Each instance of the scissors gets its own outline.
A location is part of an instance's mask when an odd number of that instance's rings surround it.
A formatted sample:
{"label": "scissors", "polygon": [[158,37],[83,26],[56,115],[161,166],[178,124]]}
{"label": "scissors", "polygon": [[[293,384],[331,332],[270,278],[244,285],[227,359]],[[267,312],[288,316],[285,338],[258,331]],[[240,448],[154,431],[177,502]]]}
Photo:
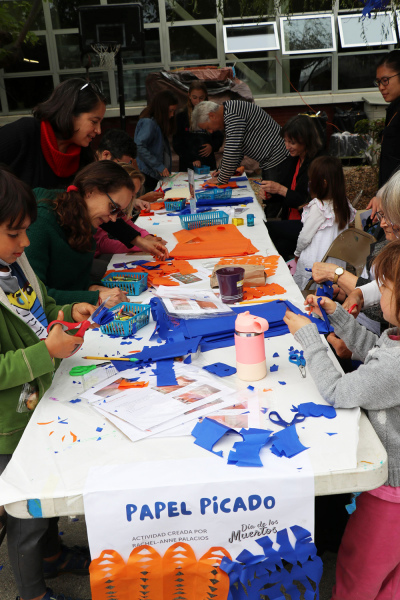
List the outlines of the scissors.
{"label": "scissors", "polygon": [[273,411],[269,413],[269,418],[271,422],[282,427],[289,427],[298,423],[300,423],[304,421],[306,417],[305,416],[305,415],[301,413],[297,413],[293,418],[291,422],[288,422],[283,419],[282,418],[277,411]]}
{"label": "scissors", "polygon": [[112,366],[110,361],[106,362],[100,363],[96,365],[83,365],[72,367],[73,368],[69,371],[69,375],[74,376],[83,376],[88,373],[98,368],[108,365]]}
{"label": "scissors", "polygon": [[292,363],[297,365],[303,378],[307,377],[306,376],[306,370],[305,366],[306,364],[306,360],[304,359],[303,352],[299,353],[295,352],[293,352],[289,354],[289,361]]}
{"label": "scissors", "polygon": [[[52,327],[58,324],[62,327],[63,331],[68,331],[77,329],[76,333],[73,334],[73,336],[82,337],[92,324],[97,323],[95,319],[99,317],[104,310],[106,304],[111,296],[109,296],[100,304],[87,320],[79,323],[72,323],[59,320],[55,320],[50,323],[47,328],[48,333],[51,331]],[[109,310],[110,314],[106,322],[110,322],[114,318],[114,314]],[[77,344],[76,348],[73,351],[70,356],[71,356],[77,352],[81,346],[81,344]],[[102,324],[106,324],[105,322]]]}

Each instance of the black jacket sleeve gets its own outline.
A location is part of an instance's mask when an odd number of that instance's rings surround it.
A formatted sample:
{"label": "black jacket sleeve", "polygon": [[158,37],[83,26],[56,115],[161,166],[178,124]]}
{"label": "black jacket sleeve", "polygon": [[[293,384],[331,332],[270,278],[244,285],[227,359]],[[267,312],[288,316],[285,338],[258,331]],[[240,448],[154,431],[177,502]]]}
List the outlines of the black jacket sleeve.
{"label": "black jacket sleeve", "polygon": [[129,248],[134,245],[134,240],[138,236],[140,236],[140,234],[137,230],[133,228],[127,223],[122,219],[117,219],[117,222],[110,221],[101,225],[101,228],[105,231],[114,239],[116,239],[121,242]]}

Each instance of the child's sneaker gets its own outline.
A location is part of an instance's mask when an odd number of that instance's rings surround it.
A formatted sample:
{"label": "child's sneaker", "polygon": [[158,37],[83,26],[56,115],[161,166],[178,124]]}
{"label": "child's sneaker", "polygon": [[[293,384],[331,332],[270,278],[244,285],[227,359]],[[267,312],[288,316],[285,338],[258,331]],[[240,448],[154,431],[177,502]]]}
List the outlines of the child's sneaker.
{"label": "child's sneaker", "polygon": [[90,556],[88,548],[78,546],[74,546],[70,548],[64,545],[61,545],[61,554],[55,561],[43,561],[43,570],[45,579],[50,579],[62,574],[89,575]]}

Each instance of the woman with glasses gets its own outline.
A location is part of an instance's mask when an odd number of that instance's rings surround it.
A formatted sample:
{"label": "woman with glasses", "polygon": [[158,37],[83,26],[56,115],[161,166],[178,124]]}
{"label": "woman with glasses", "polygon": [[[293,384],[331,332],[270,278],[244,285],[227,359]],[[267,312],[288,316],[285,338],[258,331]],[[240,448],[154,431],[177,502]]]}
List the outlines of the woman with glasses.
{"label": "woman with glasses", "polygon": [[[90,275],[96,246],[93,231],[104,223],[117,220],[131,204],[135,191],[135,184],[124,168],[112,161],[98,161],[83,168],[76,176],[72,185],[52,200],[43,200],[38,203],[38,216],[36,222],[31,225],[28,232],[30,245],[26,250],[26,254],[34,271],[46,286],[50,296],[60,304],[84,301],[94,304],[111,296],[108,306],[112,306],[126,300],[126,293],[117,288],[107,288],[99,284],[90,285]],[[153,238],[149,240],[138,235],[134,242],[149,254],[155,248],[164,253],[165,247]]]}
{"label": "woman with glasses", "polygon": [[[378,64],[374,84],[378,88],[386,102],[389,103],[386,114],[385,125],[382,135],[381,148],[381,153],[379,167],[379,188],[385,184],[393,174],[400,166],[400,145],[399,141],[400,135],[400,50],[394,50],[383,56]],[[377,209],[377,200],[375,196],[369,204],[367,208],[372,208],[372,218],[375,214]]]}
{"label": "woman with glasses", "polygon": [[72,78],[58,85],[47,100],[38,104],[33,110],[33,117],[24,117],[0,128],[0,162],[9,166],[15,175],[33,188],[42,187],[47,189],[64,188],[72,181],[77,171],[94,160],[94,155],[90,147],[91,142],[101,131],[101,125],[106,109],[106,98],[96,85],[81,78]]}

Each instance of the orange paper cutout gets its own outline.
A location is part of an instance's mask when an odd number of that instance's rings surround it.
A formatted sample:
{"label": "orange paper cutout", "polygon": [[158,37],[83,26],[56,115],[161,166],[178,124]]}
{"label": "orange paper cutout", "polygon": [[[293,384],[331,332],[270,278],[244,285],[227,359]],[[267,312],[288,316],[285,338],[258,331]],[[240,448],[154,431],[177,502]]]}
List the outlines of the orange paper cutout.
{"label": "orange paper cutout", "polygon": [[260,265],[264,266],[267,277],[274,275],[277,269],[279,260],[279,255],[273,255],[265,257],[258,255],[236,259],[221,259],[217,265],[230,264],[245,264]]}
{"label": "orange paper cutout", "polygon": [[211,598],[210,589],[212,590],[212,600],[226,600],[229,589],[229,576],[218,568],[224,555],[230,559],[230,554],[223,548],[214,547],[205,553],[198,562],[190,545],[186,543],[176,543],[169,547],[163,557],[151,546],[143,545],[133,549],[126,564],[118,552],[111,550],[104,550],[99,557],[91,562],[89,569],[92,596],[92,600],[109,600],[111,588],[112,596],[121,600],[145,599],[158,600],[176,600],[181,597],[187,600],[199,600]]}
{"label": "orange paper cutout", "polygon": [[226,256],[239,256],[253,254],[258,251],[252,244],[250,240],[243,236],[237,228],[233,225],[214,225],[216,226],[206,227],[192,231],[183,230],[173,233],[178,241],[177,246],[171,251],[171,255],[175,258],[196,259]]}
{"label": "orange paper cutout", "polygon": [[238,188],[237,182],[235,181],[231,182],[226,183],[228,184],[219,184],[221,185],[215,184],[210,184],[206,182],[202,184],[201,183],[201,187],[206,188],[215,188],[224,189],[229,188],[233,189]]}
{"label": "orange paper cutout", "polygon": [[47,422],[39,422],[36,424],[41,425],[46,425],[54,422],[54,420]]}
{"label": "orange paper cutout", "polygon": [[159,210],[160,209],[164,208],[164,202],[162,201],[157,201],[159,202],[151,203],[150,206],[151,211]]}
{"label": "orange paper cutout", "polygon": [[143,388],[148,386],[149,382],[145,382],[141,381],[131,382],[125,379],[123,379],[118,386],[118,389],[123,388],[123,389],[128,388]]}
{"label": "orange paper cutout", "polygon": [[152,277],[151,281],[152,285],[156,285],[175,286],[179,286],[179,282],[170,279],[165,277]]}
{"label": "orange paper cutout", "polygon": [[250,300],[256,298],[260,298],[264,296],[273,296],[282,294],[287,292],[281,285],[274,283],[270,283],[272,284],[267,284],[263,286],[251,287],[243,287],[243,300]]}

